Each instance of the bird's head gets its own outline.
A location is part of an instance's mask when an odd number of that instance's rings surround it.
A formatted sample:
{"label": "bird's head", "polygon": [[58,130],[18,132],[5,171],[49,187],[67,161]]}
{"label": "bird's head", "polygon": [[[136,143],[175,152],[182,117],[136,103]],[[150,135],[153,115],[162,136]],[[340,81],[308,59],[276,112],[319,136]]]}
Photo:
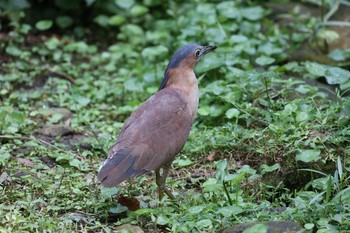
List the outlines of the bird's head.
{"label": "bird's head", "polygon": [[173,55],[169,63],[166,68],[164,78],[162,83],[159,89],[160,90],[164,88],[169,77],[168,76],[168,71],[171,69],[175,69],[179,68],[184,69],[189,69],[193,70],[196,65],[201,59],[204,55],[211,51],[215,50],[218,47],[209,45],[210,46],[203,46],[194,44],[190,44],[184,46],[176,51]]}

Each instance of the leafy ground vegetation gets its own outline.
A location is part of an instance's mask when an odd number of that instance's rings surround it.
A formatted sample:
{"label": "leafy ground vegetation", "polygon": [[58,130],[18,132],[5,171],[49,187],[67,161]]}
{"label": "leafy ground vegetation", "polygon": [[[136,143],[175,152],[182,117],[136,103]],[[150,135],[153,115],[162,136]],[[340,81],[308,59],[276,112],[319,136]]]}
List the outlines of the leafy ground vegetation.
{"label": "leafy ground vegetation", "polygon": [[[349,16],[349,2],[336,0],[294,2],[290,1],[196,1],[185,3],[152,0],[136,1],[113,0],[103,1],[34,1],[0,1],[0,104],[0,232],[112,232],[125,223],[141,227],[145,232],[217,232],[235,224],[276,220],[291,220],[297,222],[307,232],[350,232],[350,100],[349,96],[350,82],[349,62],[350,50],[346,35],[349,24],[341,15]],[[178,48],[187,43],[214,44],[219,48],[206,57],[196,69],[200,84],[200,103],[198,115],[185,148],[173,163],[173,169],[167,184],[178,198],[174,202],[166,198],[159,202],[154,178],[150,173],[115,188],[102,189],[96,179],[96,173],[125,120],[136,107],[156,91],[170,56]],[[266,232],[265,228],[259,225],[247,232]]]}

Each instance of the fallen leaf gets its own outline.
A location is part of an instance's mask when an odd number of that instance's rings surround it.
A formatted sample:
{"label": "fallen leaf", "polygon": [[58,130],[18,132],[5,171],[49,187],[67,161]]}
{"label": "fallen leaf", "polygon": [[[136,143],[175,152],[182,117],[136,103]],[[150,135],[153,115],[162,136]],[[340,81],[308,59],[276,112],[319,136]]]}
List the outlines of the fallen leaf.
{"label": "fallen leaf", "polygon": [[85,175],[84,178],[85,180],[90,181],[92,180],[93,175],[90,173],[89,173]]}
{"label": "fallen leaf", "polygon": [[29,176],[27,175],[34,177],[36,177],[36,175],[30,172],[22,170],[16,170],[16,171],[12,176],[12,177],[19,178],[23,176]]}
{"label": "fallen leaf", "polygon": [[135,211],[139,209],[140,209],[140,203],[136,198],[124,197],[118,197],[118,202],[122,205],[126,207],[131,211]]}
{"label": "fallen leaf", "polygon": [[215,150],[207,156],[207,160],[210,161],[214,161],[215,159],[215,158],[217,151]]}
{"label": "fallen leaf", "polygon": [[26,166],[31,167],[33,168],[35,165],[35,163],[30,160],[23,158],[16,158],[17,161]]}

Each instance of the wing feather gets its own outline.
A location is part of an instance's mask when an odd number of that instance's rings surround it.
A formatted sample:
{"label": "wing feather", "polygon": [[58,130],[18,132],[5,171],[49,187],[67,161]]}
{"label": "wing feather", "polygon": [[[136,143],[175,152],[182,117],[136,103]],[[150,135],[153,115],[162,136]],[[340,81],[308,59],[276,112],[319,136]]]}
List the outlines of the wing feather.
{"label": "wing feather", "polygon": [[146,101],[136,110],[131,115],[123,127],[117,140],[110,150],[108,157],[99,171],[98,178],[104,186],[114,186],[127,179],[141,175],[149,171],[154,170],[171,161],[176,154],[182,149],[187,139],[193,120],[182,92],[174,88],[166,88],[158,92]]}

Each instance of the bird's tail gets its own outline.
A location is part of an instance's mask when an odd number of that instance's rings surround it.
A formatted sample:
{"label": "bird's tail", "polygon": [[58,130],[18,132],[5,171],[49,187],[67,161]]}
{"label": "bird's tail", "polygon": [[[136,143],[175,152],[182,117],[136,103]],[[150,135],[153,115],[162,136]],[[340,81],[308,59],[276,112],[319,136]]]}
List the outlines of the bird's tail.
{"label": "bird's tail", "polygon": [[135,164],[137,157],[132,155],[129,148],[121,148],[117,153],[113,155],[104,162],[100,168],[97,177],[103,186],[107,187],[111,187],[115,186],[119,184],[125,180],[142,174],[146,172],[138,169],[135,169],[133,165]]}

